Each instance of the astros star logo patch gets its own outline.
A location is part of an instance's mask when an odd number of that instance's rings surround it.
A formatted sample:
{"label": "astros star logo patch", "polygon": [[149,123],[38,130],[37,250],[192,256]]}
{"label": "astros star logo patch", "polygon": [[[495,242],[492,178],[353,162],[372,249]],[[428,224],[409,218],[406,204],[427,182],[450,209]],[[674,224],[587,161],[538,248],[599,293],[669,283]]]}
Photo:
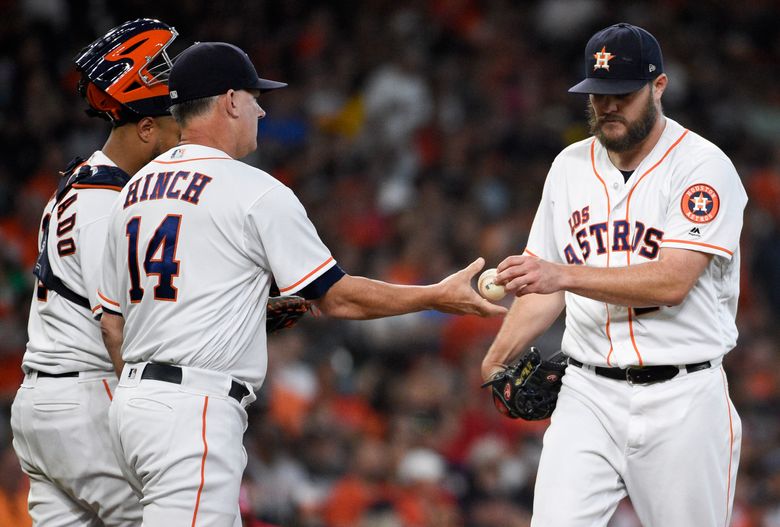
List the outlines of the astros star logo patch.
{"label": "astros star logo patch", "polygon": [[711,221],[717,216],[719,209],[719,197],[715,189],[708,185],[699,183],[691,186],[683,193],[681,201],[681,209],[684,216],[691,221],[695,223],[707,223]]}
{"label": "astros star logo patch", "polygon": [[608,62],[616,56],[606,51],[605,46],[603,46],[601,51],[594,54],[596,61],[594,65],[594,71],[597,69],[604,69],[609,71],[610,67]]}

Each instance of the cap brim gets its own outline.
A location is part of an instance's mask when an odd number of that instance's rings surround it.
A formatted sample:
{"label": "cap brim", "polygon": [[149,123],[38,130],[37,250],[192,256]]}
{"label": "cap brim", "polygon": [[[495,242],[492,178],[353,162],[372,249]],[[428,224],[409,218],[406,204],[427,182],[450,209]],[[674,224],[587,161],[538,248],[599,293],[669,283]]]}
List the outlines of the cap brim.
{"label": "cap brim", "polygon": [[258,78],[254,86],[250,87],[252,88],[260,90],[261,92],[265,92],[285,87],[287,86],[287,83],[280,82],[259,78]]}
{"label": "cap brim", "polygon": [[631,93],[640,89],[650,82],[648,79],[626,80],[591,78],[587,78],[569,89],[569,93],[605,95],[615,95]]}

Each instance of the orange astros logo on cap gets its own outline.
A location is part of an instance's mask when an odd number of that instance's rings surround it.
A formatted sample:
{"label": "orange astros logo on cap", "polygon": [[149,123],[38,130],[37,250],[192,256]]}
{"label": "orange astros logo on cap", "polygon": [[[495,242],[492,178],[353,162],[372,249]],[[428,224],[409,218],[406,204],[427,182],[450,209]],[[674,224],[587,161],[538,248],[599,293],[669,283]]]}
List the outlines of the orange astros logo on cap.
{"label": "orange astros logo on cap", "polygon": [[601,51],[594,54],[596,61],[593,67],[594,70],[599,69],[604,69],[608,71],[610,70],[609,61],[615,58],[615,56],[609,52],[607,52],[605,46],[603,46]]}
{"label": "orange astros logo on cap", "polygon": [[686,218],[695,223],[707,223],[713,220],[717,216],[719,209],[719,197],[717,193],[711,186],[704,184],[694,184],[684,191],[681,201],[681,209]]}

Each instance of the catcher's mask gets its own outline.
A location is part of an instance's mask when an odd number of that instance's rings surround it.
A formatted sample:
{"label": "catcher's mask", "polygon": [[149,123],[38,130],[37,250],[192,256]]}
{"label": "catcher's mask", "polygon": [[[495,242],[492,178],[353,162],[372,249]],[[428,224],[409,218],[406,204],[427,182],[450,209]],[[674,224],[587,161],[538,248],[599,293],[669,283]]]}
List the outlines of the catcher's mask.
{"label": "catcher's mask", "polygon": [[75,57],[75,64],[82,75],[79,85],[79,92],[91,106],[88,114],[108,119],[117,126],[129,122],[138,121],[141,117],[168,115],[170,102],[167,80],[172,63],[166,50],[178,35],[174,28],[155,19],[139,19],[123,23],[86,47]]}

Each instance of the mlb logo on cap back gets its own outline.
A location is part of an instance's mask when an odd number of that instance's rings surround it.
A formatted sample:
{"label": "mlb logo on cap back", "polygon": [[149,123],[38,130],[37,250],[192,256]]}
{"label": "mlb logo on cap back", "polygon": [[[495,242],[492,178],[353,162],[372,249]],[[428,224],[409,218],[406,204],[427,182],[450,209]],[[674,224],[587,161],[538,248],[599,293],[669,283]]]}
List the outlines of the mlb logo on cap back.
{"label": "mlb logo on cap back", "polygon": [[663,61],[660,47],[656,39],[644,29],[625,23],[619,23],[597,32],[589,41],[585,50],[586,79],[571,88],[568,92],[591,94],[619,94],[630,93],[641,88],[663,72]]}

